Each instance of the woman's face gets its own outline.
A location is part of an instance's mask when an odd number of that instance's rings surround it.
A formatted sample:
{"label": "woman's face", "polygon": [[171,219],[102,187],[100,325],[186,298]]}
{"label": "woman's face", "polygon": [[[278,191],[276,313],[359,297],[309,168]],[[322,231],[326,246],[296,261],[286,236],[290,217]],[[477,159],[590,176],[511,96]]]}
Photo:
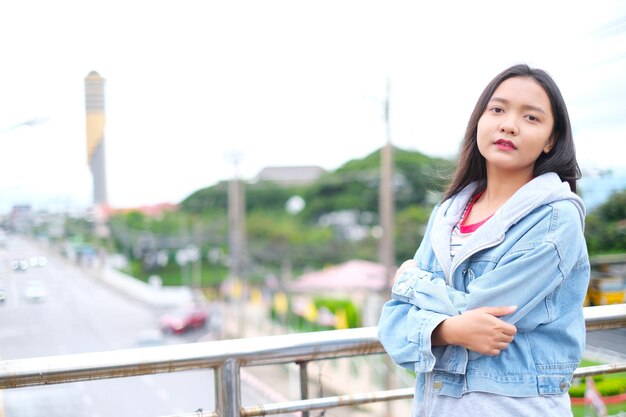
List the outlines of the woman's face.
{"label": "woman's face", "polygon": [[532,176],[535,162],[542,152],[549,152],[552,146],[551,134],[554,123],[550,100],[546,92],[534,79],[526,77],[514,77],[506,80],[497,87],[488,103],[484,112],[479,120],[477,128],[477,144],[480,152],[486,161],[487,173],[497,171],[506,171],[517,174],[527,174],[530,180]]}

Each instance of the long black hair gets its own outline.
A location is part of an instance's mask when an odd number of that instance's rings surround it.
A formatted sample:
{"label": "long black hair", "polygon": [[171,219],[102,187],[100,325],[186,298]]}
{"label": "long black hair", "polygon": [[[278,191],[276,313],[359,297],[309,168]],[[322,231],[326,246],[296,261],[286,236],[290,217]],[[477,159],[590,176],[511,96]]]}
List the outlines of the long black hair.
{"label": "long black hair", "polygon": [[530,68],[527,64],[520,64],[508,68],[495,77],[485,88],[479,98],[470,117],[462,143],[457,167],[450,184],[444,196],[444,200],[451,197],[459,192],[466,186],[475,181],[479,182],[479,191],[486,187],[486,161],[479,151],[477,143],[477,125],[493,94],[500,84],[509,78],[520,77],[532,78],[543,88],[550,100],[554,123],[550,138],[553,145],[548,153],[542,153],[535,162],[533,174],[535,177],[548,172],[554,172],[558,174],[562,181],[567,181],[572,191],[576,192],[576,182],[581,176],[576,157],[570,120],[564,100],[558,87],[552,78],[543,70]]}

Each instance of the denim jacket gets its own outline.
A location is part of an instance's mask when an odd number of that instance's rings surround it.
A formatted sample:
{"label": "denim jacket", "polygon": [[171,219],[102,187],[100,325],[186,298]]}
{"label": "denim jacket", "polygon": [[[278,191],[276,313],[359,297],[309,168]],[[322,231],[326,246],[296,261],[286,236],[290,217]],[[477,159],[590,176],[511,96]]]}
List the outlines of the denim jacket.
{"label": "denim jacket", "polygon": [[[585,325],[582,306],[589,282],[590,268],[583,232],[585,212],[583,203],[555,173],[548,173],[535,178],[517,191],[504,205],[467,240],[452,261],[450,255],[450,235],[477,186],[473,183],[453,197],[436,206],[430,218],[424,238],[415,255],[417,267],[405,270],[393,285],[392,299],[384,305],[378,325],[378,335],[386,351],[396,363],[417,373],[416,401],[423,397],[425,390],[434,390],[435,394],[460,397],[465,393],[478,391],[517,397],[557,394],[565,393],[569,389],[573,372],[581,362],[585,341]],[[497,356],[482,355],[459,346],[431,346],[431,333],[445,319],[482,306],[506,306],[517,305],[515,312],[500,318],[516,326],[517,333],[512,343]],[[429,384],[425,374],[433,378]]]}

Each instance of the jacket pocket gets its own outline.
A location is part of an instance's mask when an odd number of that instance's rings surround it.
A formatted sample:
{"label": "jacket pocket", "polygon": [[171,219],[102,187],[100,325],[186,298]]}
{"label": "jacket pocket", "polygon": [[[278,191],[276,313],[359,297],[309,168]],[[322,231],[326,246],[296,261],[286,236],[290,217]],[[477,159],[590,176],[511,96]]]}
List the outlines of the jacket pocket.
{"label": "jacket pocket", "polygon": [[522,318],[518,321],[515,325],[519,331],[529,331],[534,330],[537,326],[550,323],[554,320],[551,316],[549,307],[550,303],[549,297],[545,298],[538,304],[534,307]]}

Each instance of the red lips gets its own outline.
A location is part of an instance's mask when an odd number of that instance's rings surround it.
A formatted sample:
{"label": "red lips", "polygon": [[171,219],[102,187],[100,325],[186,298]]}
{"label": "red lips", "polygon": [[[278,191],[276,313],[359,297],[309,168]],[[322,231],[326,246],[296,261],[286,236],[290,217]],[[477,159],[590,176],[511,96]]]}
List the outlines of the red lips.
{"label": "red lips", "polygon": [[508,149],[513,150],[517,149],[517,148],[512,141],[507,140],[503,139],[498,139],[495,143],[496,146],[501,149]]}

